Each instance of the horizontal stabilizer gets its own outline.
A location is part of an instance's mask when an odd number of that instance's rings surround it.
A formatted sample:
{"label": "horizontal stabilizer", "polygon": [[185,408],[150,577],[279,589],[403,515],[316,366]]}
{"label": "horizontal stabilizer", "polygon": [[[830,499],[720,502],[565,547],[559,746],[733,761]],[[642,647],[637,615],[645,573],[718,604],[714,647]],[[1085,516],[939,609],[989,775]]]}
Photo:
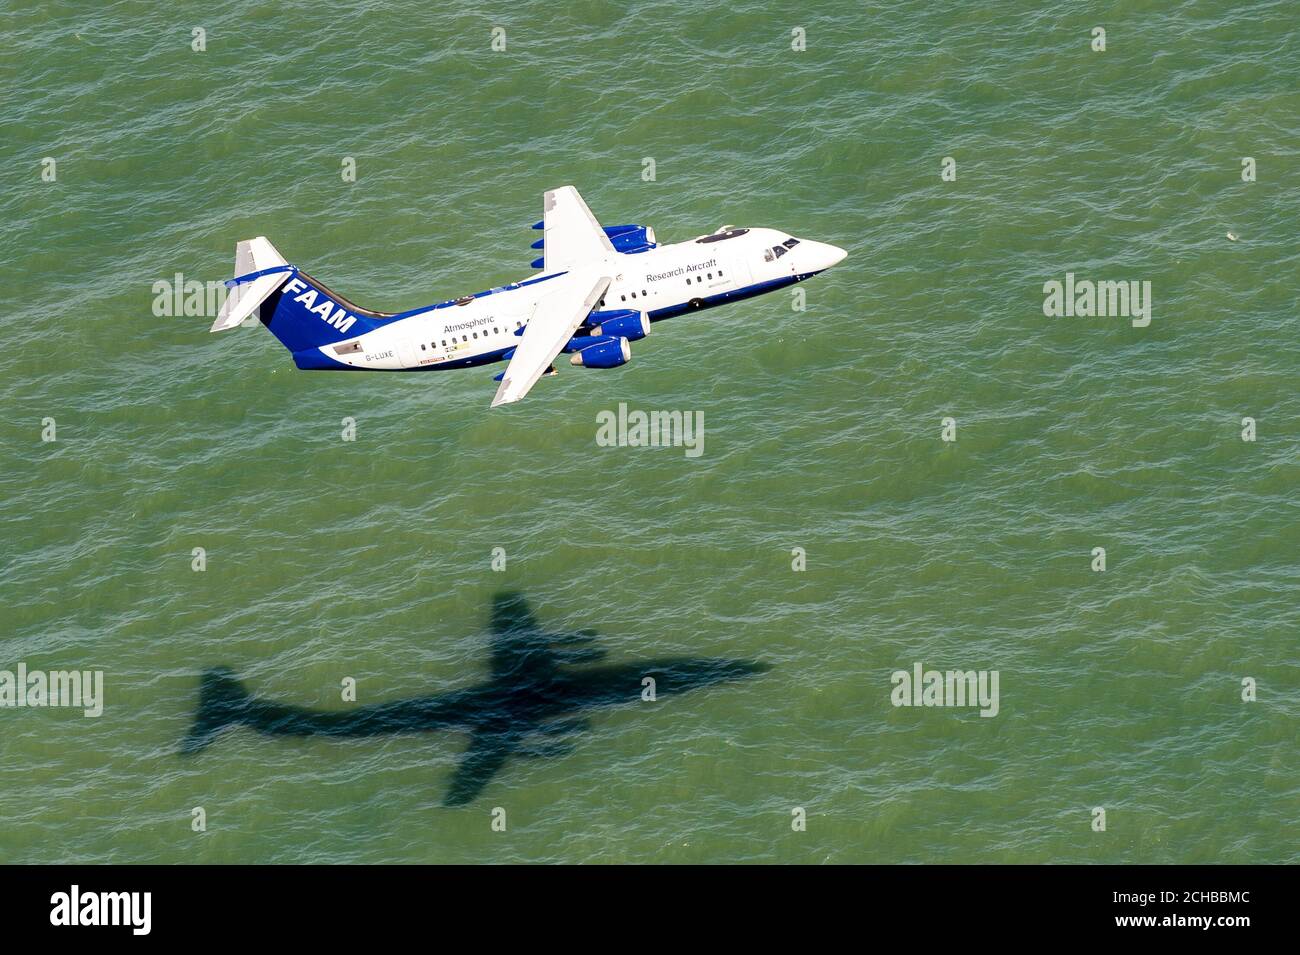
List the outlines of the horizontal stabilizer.
{"label": "horizontal stabilizer", "polygon": [[235,279],[228,283],[230,290],[217,318],[210,330],[214,333],[238,326],[256,310],[266,298],[283,285],[293,270],[265,236],[238,242],[236,248]]}

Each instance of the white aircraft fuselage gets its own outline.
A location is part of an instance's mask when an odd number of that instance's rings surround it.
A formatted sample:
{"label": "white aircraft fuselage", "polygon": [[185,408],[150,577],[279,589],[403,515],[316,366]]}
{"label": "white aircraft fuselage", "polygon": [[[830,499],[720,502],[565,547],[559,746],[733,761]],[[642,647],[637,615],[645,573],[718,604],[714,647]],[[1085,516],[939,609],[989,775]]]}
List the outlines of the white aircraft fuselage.
{"label": "white aircraft fuselage", "polygon": [[[708,236],[634,253],[614,252],[592,266],[607,268],[614,279],[597,310],[635,310],[646,314],[650,322],[776,290],[808,278],[843,260],[846,253],[837,247],[809,240],[799,240],[778,230],[757,228],[723,239]],[[433,370],[466,367],[498,361],[520,341],[515,333],[527,324],[534,304],[526,290],[561,273],[542,273],[522,281],[410,313],[399,320],[354,339],[363,344],[363,352],[334,356],[351,368],[379,370]]]}
{"label": "white aircraft fuselage", "polygon": [[559,352],[572,352],[571,363],[596,368],[618,367],[630,358],[629,343],[647,336],[651,322],[773,291],[806,279],[840,262],[847,253],[833,245],[797,238],[775,229],[726,227],[688,241],[657,246],[652,229],[640,226],[601,227],[571,186],[546,193],[547,218],[536,226],[546,231],[533,248],[546,248],[545,256],[533,263],[543,271],[518,282],[403,313],[380,313],[358,307],[286,261],[264,237],[238,244],[235,279],[228,283],[235,291],[212,330],[231,328],[260,307],[260,318],[292,353],[296,366],[309,370],[423,371],[462,368],[521,357],[510,367],[522,370],[512,383],[509,369],[495,404],[519,399]]}

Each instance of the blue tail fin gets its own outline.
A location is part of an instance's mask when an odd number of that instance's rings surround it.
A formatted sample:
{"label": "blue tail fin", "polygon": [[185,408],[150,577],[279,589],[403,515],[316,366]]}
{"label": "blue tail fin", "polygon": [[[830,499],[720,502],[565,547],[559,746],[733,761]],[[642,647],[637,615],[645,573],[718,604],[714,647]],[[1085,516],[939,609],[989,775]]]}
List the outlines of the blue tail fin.
{"label": "blue tail fin", "polygon": [[262,322],[293,353],[354,338],[382,325],[391,315],[362,309],[333,292],[301,270],[294,270],[289,277],[261,306]]}

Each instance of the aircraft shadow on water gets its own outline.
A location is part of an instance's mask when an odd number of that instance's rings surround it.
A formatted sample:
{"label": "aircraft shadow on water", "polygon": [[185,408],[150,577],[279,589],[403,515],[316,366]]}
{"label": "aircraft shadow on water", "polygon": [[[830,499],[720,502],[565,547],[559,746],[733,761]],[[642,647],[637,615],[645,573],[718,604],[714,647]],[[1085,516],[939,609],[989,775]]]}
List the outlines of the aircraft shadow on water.
{"label": "aircraft shadow on water", "polygon": [[225,729],[244,725],[266,735],[360,737],[451,730],[467,731],[471,737],[443,801],[447,807],[472,802],[511,756],[546,757],[567,755],[574,746],[559,738],[588,728],[590,722],[581,715],[594,709],[641,702],[645,676],[654,678],[656,699],[761,673],[770,668],[761,662],[714,658],[670,657],[616,665],[584,666],[602,658],[605,652],[593,646],[593,631],[554,635],[540,628],[522,595],[505,591],[494,596],[491,617],[490,677],[485,683],[436,695],[391,701],[336,711],[321,711],[276,703],[251,696],[229,668],[210,668],[201,677],[199,705],[194,722],[182,744],[181,753],[194,754],[205,748]]}

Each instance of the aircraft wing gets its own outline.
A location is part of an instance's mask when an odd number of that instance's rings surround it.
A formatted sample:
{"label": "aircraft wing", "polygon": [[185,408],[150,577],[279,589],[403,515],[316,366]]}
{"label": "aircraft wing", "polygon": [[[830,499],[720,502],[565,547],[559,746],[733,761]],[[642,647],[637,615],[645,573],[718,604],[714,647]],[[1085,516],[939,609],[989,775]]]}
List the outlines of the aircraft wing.
{"label": "aircraft wing", "polygon": [[506,368],[499,388],[492,402],[492,407],[517,401],[524,397],[546,370],[609,287],[612,278],[606,276],[596,277],[592,271],[573,273],[548,281],[541,288],[555,287],[538,300],[518,345]]}
{"label": "aircraft wing", "polygon": [[467,804],[475,798],[499,770],[515,749],[519,741],[519,736],[511,731],[473,730],[469,744],[460,761],[444,799],[444,806],[458,806]]}
{"label": "aircraft wing", "polygon": [[574,186],[564,186],[544,193],[544,241],[543,245],[544,271],[549,272],[561,271],[603,258],[615,251],[606,234]]}

